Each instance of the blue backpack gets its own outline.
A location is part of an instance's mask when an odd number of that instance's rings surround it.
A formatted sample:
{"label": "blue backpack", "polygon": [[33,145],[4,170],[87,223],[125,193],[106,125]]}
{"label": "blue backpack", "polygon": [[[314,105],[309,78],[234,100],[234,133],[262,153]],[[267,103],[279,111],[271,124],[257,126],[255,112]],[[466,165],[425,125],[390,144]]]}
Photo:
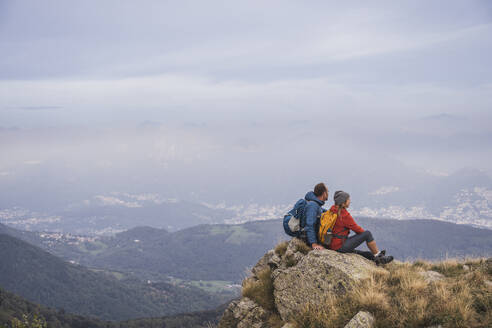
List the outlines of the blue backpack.
{"label": "blue backpack", "polygon": [[283,223],[284,231],[290,236],[295,237],[299,237],[301,234],[302,227],[303,229],[305,225],[305,208],[308,202],[304,199],[299,199],[295,204],[293,208],[284,216]]}

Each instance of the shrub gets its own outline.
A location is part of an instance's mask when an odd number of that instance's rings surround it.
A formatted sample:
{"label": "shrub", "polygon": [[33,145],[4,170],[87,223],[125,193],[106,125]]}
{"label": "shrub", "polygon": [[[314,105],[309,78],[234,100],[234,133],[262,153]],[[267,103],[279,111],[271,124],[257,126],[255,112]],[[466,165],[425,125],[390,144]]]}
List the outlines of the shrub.
{"label": "shrub", "polygon": [[242,291],[242,296],[250,298],[265,309],[271,311],[275,310],[274,298],[273,293],[273,283],[271,277],[271,272],[270,268],[266,268],[257,273],[258,280],[246,280],[243,286]]}
{"label": "shrub", "polygon": [[286,251],[288,246],[288,242],[286,241],[285,241],[276,245],[276,246],[274,250],[277,255],[281,257],[285,254]]}
{"label": "shrub", "polygon": [[284,323],[280,317],[281,316],[277,313],[273,313],[268,319],[267,324],[268,322],[268,327],[273,328],[279,328],[283,327]]}
{"label": "shrub", "polygon": [[296,249],[299,253],[300,252],[305,255],[309,253],[312,250],[310,246],[303,242],[301,242],[296,244]]}
{"label": "shrub", "polygon": [[18,318],[13,318],[11,322],[12,326],[12,328],[47,328],[47,324],[45,319],[42,317],[38,317],[37,315],[33,315],[32,317],[25,314],[22,315],[22,320],[16,319]]}

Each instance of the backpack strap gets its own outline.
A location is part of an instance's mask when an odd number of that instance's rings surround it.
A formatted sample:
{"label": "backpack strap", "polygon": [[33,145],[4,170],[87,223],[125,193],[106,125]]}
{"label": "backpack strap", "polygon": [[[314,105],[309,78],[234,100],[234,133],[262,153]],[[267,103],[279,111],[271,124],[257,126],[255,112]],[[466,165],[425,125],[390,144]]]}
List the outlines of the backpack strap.
{"label": "backpack strap", "polygon": [[[348,235],[344,235],[332,234],[332,238],[333,237],[341,239],[347,239],[348,237]],[[348,228],[344,227],[344,231],[343,229],[342,232],[345,231],[349,230]]]}
{"label": "backpack strap", "polygon": [[305,200],[306,202],[304,208],[302,209],[302,213],[300,213],[300,219],[299,217],[300,222],[304,223],[304,225],[301,230],[304,230],[306,222],[306,218],[305,213],[306,215],[306,209],[309,203],[310,202],[312,201],[308,200]]}

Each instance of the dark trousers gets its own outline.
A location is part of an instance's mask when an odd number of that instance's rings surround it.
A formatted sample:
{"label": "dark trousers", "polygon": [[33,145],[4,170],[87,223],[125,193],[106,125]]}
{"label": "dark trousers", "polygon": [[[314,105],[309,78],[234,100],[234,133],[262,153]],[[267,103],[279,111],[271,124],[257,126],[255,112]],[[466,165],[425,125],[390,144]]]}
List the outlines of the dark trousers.
{"label": "dark trousers", "polygon": [[354,235],[346,239],[342,247],[338,251],[342,253],[355,253],[360,255],[370,260],[374,260],[374,256],[371,252],[367,251],[362,251],[354,249],[364,242],[370,242],[374,240],[371,232],[367,230],[362,233]]}

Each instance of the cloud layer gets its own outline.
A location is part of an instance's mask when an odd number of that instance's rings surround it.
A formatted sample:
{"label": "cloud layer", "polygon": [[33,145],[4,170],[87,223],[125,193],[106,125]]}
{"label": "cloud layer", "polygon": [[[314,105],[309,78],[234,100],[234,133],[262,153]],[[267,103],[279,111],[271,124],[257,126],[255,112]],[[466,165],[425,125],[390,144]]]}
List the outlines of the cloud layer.
{"label": "cloud layer", "polygon": [[[410,1],[353,2],[325,1],[250,1],[242,3],[223,1],[139,1],[80,1],[76,2],[48,1],[39,2],[1,1],[0,6],[0,144],[2,153],[10,155],[0,159],[0,179],[28,178],[30,170],[39,169],[51,177],[59,167],[76,182],[81,171],[119,173],[137,181],[149,172],[172,171],[165,178],[178,184],[180,177],[192,177],[205,183],[215,174],[233,178],[240,174],[256,174],[269,183],[279,183],[290,176],[311,170],[308,185],[339,167],[347,175],[352,170],[363,176],[375,171],[404,165],[446,174],[464,166],[473,166],[491,173],[492,147],[492,65],[492,7],[489,1],[434,1],[426,3]],[[345,159],[328,169],[324,162],[334,162],[333,157]],[[396,185],[389,179],[374,188]]]}

